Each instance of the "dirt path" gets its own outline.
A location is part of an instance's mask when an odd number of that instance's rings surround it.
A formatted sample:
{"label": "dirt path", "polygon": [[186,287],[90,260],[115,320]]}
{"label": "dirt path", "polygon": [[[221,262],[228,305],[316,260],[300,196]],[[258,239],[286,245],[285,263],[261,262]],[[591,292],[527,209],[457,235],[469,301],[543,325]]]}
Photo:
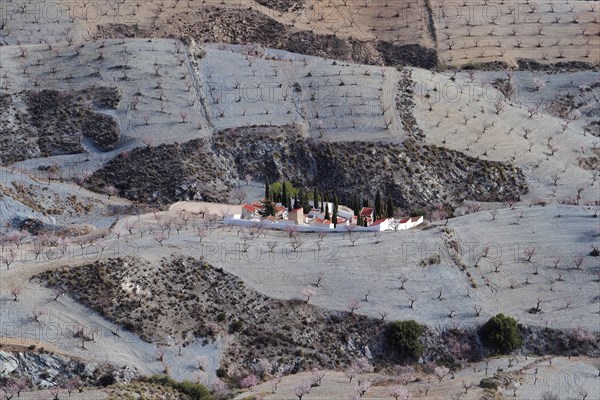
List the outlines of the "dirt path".
{"label": "dirt path", "polygon": [[388,116],[390,124],[389,131],[396,135],[401,135],[403,132],[402,122],[396,106],[396,97],[398,86],[400,79],[400,72],[395,69],[387,69],[383,84],[382,107],[383,105],[384,110],[390,110],[385,114]]}

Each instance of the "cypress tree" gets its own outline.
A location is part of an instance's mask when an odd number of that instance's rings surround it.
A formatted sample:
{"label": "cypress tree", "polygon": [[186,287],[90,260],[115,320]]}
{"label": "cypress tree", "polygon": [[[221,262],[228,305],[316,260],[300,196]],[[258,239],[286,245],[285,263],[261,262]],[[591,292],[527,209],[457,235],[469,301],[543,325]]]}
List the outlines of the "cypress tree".
{"label": "cypress tree", "polygon": [[337,220],[338,202],[337,195],[334,195],[333,215],[332,217],[334,225],[334,229],[337,225]]}
{"label": "cypress tree", "polygon": [[267,199],[271,198],[270,187],[269,181],[268,178],[267,178],[265,186],[265,199]]}
{"label": "cypress tree", "polygon": [[304,201],[303,203],[304,197],[304,192],[301,188],[297,194],[294,198],[294,207],[295,209],[300,208],[304,208]]}
{"label": "cypress tree", "polygon": [[380,192],[378,191],[377,191],[375,199],[375,219],[379,219],[383,214],[383,206]]}
{"label": "cypress tree", "polygon": [[324,220],[329,220],[330,218],[328,207],[325,203],[325,209]]}
{"label": "cypress tree", "polygon": [[303,192],[301,197],[302,199],[303,206],[303,210],[304,214],[308,214],[310,212],[311,208],[311,207],[308,201],[308,196],[306,192]]}
{"label": "cypress tree", "polygon": [[352,202],[352,209],[354,210],[354,214],[355,216],[359,216],[360,212],[360,203],[357,195],[355,194],[354,194]]}
{"label": "cypress tree", "polygon": [[386,213],[386,217],[389,218],[393,218],[394,216],[394,206],[393,201],[390,195],[388,195],[387,200]]}
{"label": "cypress tree", "polygon": [[287,182],[283,181],[282,184],[281,201],[283,205],[284,206],[288,206],[288,200],[289,196],[286,183]]}

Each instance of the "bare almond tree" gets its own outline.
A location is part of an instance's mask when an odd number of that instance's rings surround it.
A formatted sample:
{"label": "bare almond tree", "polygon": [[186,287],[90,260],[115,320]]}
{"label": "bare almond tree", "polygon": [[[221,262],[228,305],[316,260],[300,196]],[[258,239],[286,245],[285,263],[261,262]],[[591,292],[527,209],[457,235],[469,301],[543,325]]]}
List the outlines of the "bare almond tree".
{"label": "bare almond tree", "polygon": [[[348,229],[347,236],[346,234],[347,239],[351,242],[353,247],[354,247],[359,238],[359,237],[358,233],[350,229]],[[350,228],[349,226],[348,228]]]}
{"label": "bare almond tree", "polygon": [[536,247],[528,247],[524,249],[525,261],[530,262],[531,262],[532,257],[535,255],[537,250]]}
{"label": "bare almond tree", "polygon": [[296,252],[301,248],[303,244],[299,236],[294,236],[290,241],[290,245],[292,248],[294,253],[295,252]]}
{"label": "bare almond tree", "polygon": [[350,315],[353,315],[355,310],[359,309],[361,306],[360,307],[360,302],[357,300],[355,299],[351,301],[350,302],[348,306],[350,310]]}
{"label": "bare almond tree", "polygon": [[163,247],[163,243],[167,238],[167,236],[166,235],[162,233],[159,233],[154,235],[154,240],[158,242],[159,243],[161,247]]}
{"label": "bare almond tree", "polygon": [[54,300],[55,301],[57,301],[59,297],[60,297],[66,293],[66,291],[63,287],[57,286],[53,288]]}
{"label": "bare almond tree", "polygon": [[18,286],[13,286],[15,287],[10,288],[10,293],[13,297],[13,301],[17,301],[19,300],[19,296],[21,295],[23,291],[22,287]]}
{"label": "bare almond tree", "polygon": [[315,287],[319,287],[322,280],[324,276],[324,272],[322,271],[317,275],[317,279],[314,285]]}
{"label": "bare almond tree", "polygon": [[401,287],[400,285],[399,290],[404,290],[405,288],[405,283],[408,282],[408,278],[404,277],[401,277],[400,279],[401,283]]}
{"label": "bare almond tree", "polygon": [[312,387],[311,386],[310,382],[305,382],[300,385],[294,389],[294,392],[298,399],[298,400],[302,400],[303,396],[304,396],[310,393]]}
{"label": "bare almond tree", "polygon": [[301,294],[307,299],[304,301],[308,304],[312,296],[313,296],[316,294],[316,290],[311,287],[306,287],[302,289]]}
{"label": "bare almond tree", "polygon": [[36,308],[33,310],[32,311],[32,320],[36,322],[39,322],[39,318],[44,314],[45,314],[45,310]]}
{"label": "bare almond tree", "polygon": [[380,314],[381,320],[382,321],[386,320],[385,319],[389,314],[390,313],[386,310],[382,309],[383,310],[378,311],[379,316]]}
{"label": "bare almond tree", "polygon": [[2,256],[0,261],[1,263],[6,265],[8,271],[9,268],[10,270],[10,265],[15,261],[16,257],[16,249],[15,249],[11,247],[11,248],[8,249],[7,254],[6,254]]}

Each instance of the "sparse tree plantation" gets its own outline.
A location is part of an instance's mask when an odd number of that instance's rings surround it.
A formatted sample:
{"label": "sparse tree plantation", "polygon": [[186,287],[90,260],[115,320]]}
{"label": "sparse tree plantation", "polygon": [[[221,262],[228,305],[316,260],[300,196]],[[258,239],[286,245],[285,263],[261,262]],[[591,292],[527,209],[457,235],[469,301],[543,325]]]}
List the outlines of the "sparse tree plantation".
{"label": "sparse tree plantation", "polygon": [[445,0],[171,0],[82,2],[14,0],[0,3],[0,399],[91,399],[116,398],[309,400],[326,399],[600,399],[598,172],[600,168],[600,26],[598,1]]}

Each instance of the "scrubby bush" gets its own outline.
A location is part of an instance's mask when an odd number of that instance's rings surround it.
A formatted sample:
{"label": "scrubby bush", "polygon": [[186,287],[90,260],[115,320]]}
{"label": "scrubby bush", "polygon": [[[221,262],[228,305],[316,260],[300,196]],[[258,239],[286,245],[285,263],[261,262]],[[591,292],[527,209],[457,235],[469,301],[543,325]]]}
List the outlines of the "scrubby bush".
{"label": "scrubby bush", "polygon": [[489,378],[483,378],[480,382],[480,387],[486,389],[497,389],[498,386],[496,382],[493,380]]}
{"label": "scrubby bush", "polygon": [[389,324],[387,328],[386,335],[388,343],[396,350],[408,358],[417,359],[423,354],[423,345],[418,341],[423,332],[423,326],[413,320],[408,320],[406,321],[396,321]]}
{"label": "scrubby bush", "polygon": [[229,327],[230,328],[230,332],[238,332],[242,330],[243,328],[243,322],[239,320],[235,320],[237,321],[232,322]]}
{"label": "scrubby bush", "polygon": [[226,369],[222,368],[218,368],[216,371],[216,376],[219,378],[226,378],[228,377],[228,373],[227,373]]}
{"label": "scrubby bush", "polygon": [[174,388],[180,392],[188,395],[193,399],[201,400],[204,399],[210,399],[211,395],[208,389],[204,386],[200,384],[187,381],[181,382],[175,382]]}
{"label": "scrubby bush", "polygon": [[506,316],[502,314],[498,314],[495,316],[490,318],[486,324],[481,328],[480,333],[483,342],[498,352],[503,353],[509,353],[522,345],[522,339],[520,336],[517,322],[514,318]]}
{"label": "scrubby bush", "polygon": [[463,65],[462,68],[464,70],[483,70],[484,68],[484,64],[477,62],[473,61],[469,61],[469,62]]}
{"label": "scrubby bush", "polygon": [[417,209],[413,211],[410,214],[411,217],[415,217],[420,216],[425,214],[425,211],[422,209]]}
{"label": "scrubby bush", "polygon": [[201,384],[188,381],[179,382],[165,375],[154,375],[146,379],[148,382],[170,387],[187,396],[191,399],[196,400],[207,400],[212,399],[211,393],[206,387]]}

